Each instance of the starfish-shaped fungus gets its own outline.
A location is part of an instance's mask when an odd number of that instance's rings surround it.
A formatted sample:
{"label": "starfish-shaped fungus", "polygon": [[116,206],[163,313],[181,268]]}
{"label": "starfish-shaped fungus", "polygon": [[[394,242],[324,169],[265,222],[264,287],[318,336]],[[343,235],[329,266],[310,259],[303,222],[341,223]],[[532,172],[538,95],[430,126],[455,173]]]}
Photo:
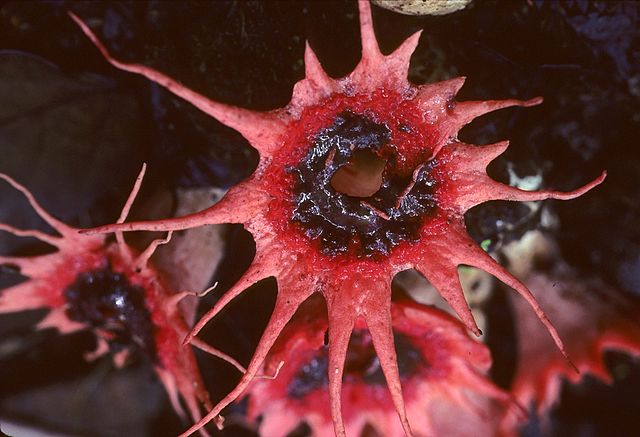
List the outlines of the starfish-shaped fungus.
{"label": "starfish-shaped fungus", "polygon": [[[548,199],[573,199],[603,182],[605,174],[573,192],[525,191],[495,181],[486,174],[486,166],[507,148],[508,141],[479,147],[458,141],[457,132],[476,117],[505,107],[538,105],[543,99],[457,102],[453,99],[464,82],[464,78],[417,86],[407,80],[410,58],[419,41],[420,32],[413,34],[388,56],[381,53],[374,32],[369,0],[358,0],[363,58],[351,73],[337,80],[326,74],[308,43],[305,52],[305,78],[295,85],[290,103],[283,108],[261,113],[215,102],[160,72],[143,65],[126,63],[114,59],[85,23],[71,15],[112,66],[147,77],[243,135],[261,156],[256,171],[246,180],[231,188],[217,204],[198,213],[171,219],[110,225],[94,229],[90,233],[124,231],[170,231],[223,223],[241,223],[256,239],[256,257],[246,273],[195,326],[189,340],[230,302],[251,285],[270,276],[277,278],[278,292],[274,311],[242,379],[202,420],[183,434],[188,435],[218,416],[221,410],[240,396],[255,377],[271,347],[301,304],[314,293],[322,294],[327,304],[329,329],[328,376],[332,418],[337,436],[346,435],[341,410],[341,388],[348,343],[357,319],[363,319],[370,334],[404,431],[412,435],[406,415],[392,333],[391,280],[396,273],[413,268],[422,273],[449,303],[469,330],[479,333],[460,286],[457,267],[463,264],[487,271],[518,292],[528,302],[564,354],[564,348],[558,334],[529,290],[474,242],[466,232],[463,214],[475,205],[492,200],[526,201]],[[376,160],[383,162],[376,184],[347,177]]]}

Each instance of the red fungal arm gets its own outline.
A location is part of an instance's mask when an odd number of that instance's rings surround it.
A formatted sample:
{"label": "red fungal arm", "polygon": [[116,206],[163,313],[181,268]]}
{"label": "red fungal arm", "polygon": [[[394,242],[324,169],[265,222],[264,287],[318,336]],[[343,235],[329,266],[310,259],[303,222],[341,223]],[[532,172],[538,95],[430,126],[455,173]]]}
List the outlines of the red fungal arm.
{"label": "red fungal arm", "polygon": [[189,102],[207,114],[224,124],[240,132],[254,147],[260,151],[261,156],[268,155],[284,127],[277,112],[264,114],[216,102],[188,88],[174,79],[162,73],[141,64],[130,64],[119,61],[112,57],[106,48],[92,31],[81,19],[69,11],[70,16],[100,51],[107,61],[118,69],[141,75],[158,84]]}

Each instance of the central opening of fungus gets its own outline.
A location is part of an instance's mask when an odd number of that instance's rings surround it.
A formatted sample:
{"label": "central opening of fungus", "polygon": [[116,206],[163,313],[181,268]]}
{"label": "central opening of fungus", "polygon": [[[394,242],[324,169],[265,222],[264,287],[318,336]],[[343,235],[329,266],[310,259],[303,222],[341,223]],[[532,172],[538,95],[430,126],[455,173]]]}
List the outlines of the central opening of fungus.
{"label": "central opening of fungus", "polygon": [[115,272],[108,266],[107,268],[81,273],[72,284],[68,286],[64,293],[68,306],[66,313],[69,319],[106,331],[111,337],[108,342],[114,349],[119,349],[135,344],[142,348],[150,357],[155,358],[156,354],[151,316],[144,303],[144,291],[141,287],[131,284],[124,274]]}
{"label": "central opening of fungus", "polygon": [[382,159],[372,152],[368,150],[356,150],[353,154],[352,159],[345,165],[336,171],[331,180],[331,185],[337,192],[354,197],[369,197],[375,194],[381,187],[386,160]]}
{"label": "central opening of fungus", "polygon": [[399,158],[391,129],[384,123],[375,120],[368,115],[345,111],[336,116],[332,125],[319,131],[312,139],[308,152],[298,165],[290,170],[295,178],[292,221],[300,225],[307,237],[318,242],[320,250],[325,254],[332,256],[349,253],[359,257],[375,257],[388,254],[393,247],[406,240],[417,241],[424,218],[436,210],[432,193],[435,182],[430,176],[428,164],[423,164],[409,174],[398,169]]}
{"label": "central opening of fungus", "polygon": [[[375,385],[384,386],[386,382],[380,363],[374,348],[370,334],[366,331],[353,331],[349,344],[344,367],[344,378],[346,383],[364,383],[368,385]],[[316,390],[328,386],[327,366],[328,367],[327,347],[320,353],[300,369],[288,387],[288,393],[292,398],[299,399]],[[400,333],[394,333],[394,339],[398,362],[400,376],[404,379],[414,374],[417,370],[428,366],[421,353],[413,345],[408,337]]]}

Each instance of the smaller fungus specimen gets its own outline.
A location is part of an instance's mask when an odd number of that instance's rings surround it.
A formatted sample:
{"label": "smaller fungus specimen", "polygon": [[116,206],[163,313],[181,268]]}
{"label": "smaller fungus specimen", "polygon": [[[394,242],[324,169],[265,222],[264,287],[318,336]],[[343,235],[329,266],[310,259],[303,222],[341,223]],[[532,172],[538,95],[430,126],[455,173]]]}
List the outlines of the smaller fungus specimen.
{"label": "smaller fungus specimen", "polygon": [[[497,387],[486,377],[491,361],[488,347],[470,338],[462,323],[440,310],[406,301],[392,303],[393,330],[399,369],[408,416],[417,435],[448,435],[463,436],[492,435],[510,408],[515,408],[514,420],[523,419],[510,395]],[[327,387],[328,349],[323,340],[328,324],[323,305],[310,306],[305,304],[285,329],[265,360],[264,370],[271,374],[281,363],[286,362],[275,380],[255,380],[248,389],[248,416],[251,421],[259,420],[260,436],[285,437],[302,422],[307,423],[315,437],[329,437],[334,435]],[[385,384],[384,376],[369,333],[365,325],[360,321],[355,324],[345,360],[343,398],[348,399],[342,411],[348,435],[361,436],[367,427],[373,428],[379,436],[400,437],[405,434],[396,416],[394,405]]]}
{"label": "smaller fungus specimen", "polygon": [[[184,401],[192,419],[196,421],[201,418],[201,405],[212,408],[203,385],[193,352],[182,344],[189,328],[179,309],[178,303],[188,292],[174,293],[168,289],[160,273],[149,263],[149,259],[159,244],[167,243],[169,239],[154,241],[143,253],[138,253],[125,242],[122,234],[117,234],[116,242],[109,242],[102,236],[84,235],[53,217],[42,208],[27,189],[8,176],[0,173],[0,178],[24,194],[33,209],[59,236],[35,230],[23,230],[0,222],[0,230],[19,236],[33,237],[56,248],[56,252],[36,257],[0,256],[0,264],[16,267],[28,280],[17,285],[0,291],[0,314],[42,308],[51,310],[37,328],[55,327],[63,334],[89,328],[97,335],[98,347],[89,357],[94,358],[112,350],[118,365],[123,364],[127,354],[135,347],[144,352],[153,364],[155,371],[165,387],[176,412],[185,417],[180,398]],[[144,168],[120,216],[120,222],[125,219],[142,179]],[[230,362],[243,370],[234,360],[202,342],[196,342],[195,345]]]}
{"label": "smaller fungus specimen", "polygon": [[464,77],[426,85],[412,85],[407,78],[410,57],[418,43],[420,32],[411,36],[389,55],[381,53],[376,39],[368,0],[359,0],[362,59],[349,75],[336,80],[328,76],[308,44],[304,55],[305,77],[295,85],[288,106],[268,112],[255,112],[215,102],[162,73],[145,66],[115,60],[83,20],[71,15],[111,64],[120,69],[145,76],[195,105],[207,114],[241,133],[260,154],[259,166],[251,177],[230,189],[219,203],[201,212],[173,219],[109,225],[89,232],[172,231],[219,223],[242,223],[256,241],[256,257],[246,273],[195,326],[188,340],[193,340],[200,329],[249,286],[271,275],[277,279],[278,293],[273,313],[244,376],[235,388],[198,423],[184,434],[192,433],[219,415],[225,407],[242,395],[256,375],[275,341],[301,304],[316,292],[326,300],[329,326],[327,360],[329,403],[336,435],[345,436],[342,414],[342,383],[349,340],[357,322],[366,326],[405,434],[412,435],[404,403],[392,329],[391,282],[396,273],[412,268],[421,272],[444,297],[470,331],[480,334],[460,285],[457,269],[462,264],[484,269],[517,291],[529,304],[563,353],[564,349],[556,331],[529,290],[468,237],[463,214],[475,205],[491,200],[521,201],[576,198],[602,182],[606,174],[568,194],[555,191],[525,191],[496,182],[487,175],[486,166],[506,149],[508,142],[482,146],[466,144],[457,139],[458,131],[476,117],[505,107],[538,105],[542,99],[456,102],[455,95],[464,83]]}
{"label": "smaller fungus specimen", "polygon": [[[580,273],[566,264],[558,255],[559,250],[555,244],[542,234],[533,232],[525,239],[530,241],[527,256],[520,257],[538,261],[544,258],[545,272],[538,271],[534,268],[526,268],[530,271],[523,279],[552,318],[557,320],[556,325],[574,364],[581,371],[577,374],[565,361],[550,353],[553,346],[546,336],[541,335],[539,327],[520,302],[513,300],[513,306],[518,323],[516,329],[519,359],[511,390],[516,399],[526,408],[535,408],[542,418],[559,400],[563,379],[575,384],[588,375],[610,384],[613,380],[604,363],[603,354],[607,351],[619,351],[640,357],[640,324],[637,317],[638,305],[598,278]],[[513,429],[513,422],[507,419],[505,430]]]}

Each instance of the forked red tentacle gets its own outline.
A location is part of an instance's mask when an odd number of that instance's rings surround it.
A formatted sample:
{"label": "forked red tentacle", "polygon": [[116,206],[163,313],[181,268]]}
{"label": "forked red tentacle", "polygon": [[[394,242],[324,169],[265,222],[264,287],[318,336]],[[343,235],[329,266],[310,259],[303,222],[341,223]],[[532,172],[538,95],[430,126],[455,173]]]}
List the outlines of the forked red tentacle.
{"label": "forked red tentacle", "polygon": [[553,339],[556,345],[569,364],[579,373],[579,371],[572,362],[563,343],[555,327],[548,318],[536,299],[527,287],[510,273],[502,266],[476,244],[466,233],[462,227],[457,231],[452,232],[452,238],[448,239],[453,251],[455,254],[457,264],[463,264],[478,268],[491,274],[516,291],[527,301],[541,322],[546,328]]}
{"label": "forked red tentacle", "polygon": [[[455,102],[454,98],[464,82],[465,77],[459,77],[446,82],[450,84],[450,92],[445,94],[450,96],[450,102],[444,116],[442,116],[441,125],[441,131],[444,141],[436,144],[433,155],[439,158],[440,151],[448,144],[448,141],[457,139],[459,130],[476,118],[494,111],[515,106],[528,107],[542,103],[543,99],[541,97],[537,97],[527,100],[510,99],[506,100],[473,101]],[[443,92],[438,90],[435,85],[439,86],[444,83],[438,83],[433,85],[428,85],[419,87],[418,97],[426,103],[421,104],[427,111],[435,109],[430,107],[442,108],[442,96]]]}
{"label": "forked red tentacle", "polygon": [[[536,201],[549,199],[566,200],[570,200],[581,196],[600,184],[605,180],[607,174],[604,170],[598,177],[585,185],[574,190],[566,192],[550,190],[532,191],[527,191],[497,182],[485,175],[482,181],[478,176],[475,182],[465,187],[465,191],[468,191],[467,195],[459,198],[459,205],[466,210],[481,203],[491,200],[524,201]],[[478,190],[473,193],[473,189]]]}
{"label": "forked red tentacle", "polygon": [[218,300],[210,310],[205,313],[195,325],[184,340],[185,344],[191,341],[204,327],[213,318],[229,304],[233,300],[248,289],[252,285],[262,280],[272,276],[276,276],[278,272],[273,265],[273,257],[278,255],[270,251],[262,251],[258,247],[254,260],[247,270],[231,289],[225,292],[223,296]]}
{"label": "forked red tentacle", "polygon": [[274,310],[270,319],[262,335],[251,361],[247,367],[246,372],[233,390],[228,394],[205,416],[178,437],[186,437],[201,429],[217,417],[225,407],[242,395],[246,388],[253,380],[260,370],[266,356],[284,327],[294,315],[300,305],[312,294],[313,290],[299,289],[293,289],[297,284],[279,284],[279,290]]}
{"label": "forked red tentacle", "polygon": [[[567,192],[549,190],[533,191],[527,191],[498,182],[489,177],[486,172],[487,165],[507,148],[508,142],[504,141],[484,146],[475,146],[458,142],[449,144],[440,153],[438,158],[442,163],[437,176],[445,181],[445,187],[439,195],[442,204],[448,204],[453,211],[462,214],[474,206],[492,200],[525,201],[532,201],[550,199],[569,200],[580,196],[602,183],[606,177],[606,171],[589,183],[577,189]],[[455,175],[455,183],[450,182],[450,175]]]}
{"label": "forked red tentacle", "polygon": [[533,191],[527,191],[498,182],[490,178],[486,172],[487,165],[504,151],[508,145],[506,141],[484,146],[474,146],[457,142],[449,145],[441,152],[438,159],[442,160],[442,169],[439,177],[448,180],[447,175],[456,174],[455,184],[445,181],[446,188],[442,190],[443,203],[450,204],[459,213],[463,213],[472,207],[490,200],[530,201],[550,199],[569,200],[580,196],[602,183],[606,177],[606,171],[589,183],[577,189],[567,192],[549,190]]}
{"label": "forked red tentacle", "polygon": [[190,89],[176,80],[162,73],[144,65],[139,64],[125,63],[114,58],[85,22],[70,11],[69,16],[75,21],[84,33],[100,51],[106,60],[118,69],[141,75],[162,86],[176,95],[184,99],[215,119],[239,132],[260,152],[261,158],[269,157],[274,151],[277,141],[284,129],[284,124],[280,119],[278,112],[262,113],[248,110],[216,102]]}

